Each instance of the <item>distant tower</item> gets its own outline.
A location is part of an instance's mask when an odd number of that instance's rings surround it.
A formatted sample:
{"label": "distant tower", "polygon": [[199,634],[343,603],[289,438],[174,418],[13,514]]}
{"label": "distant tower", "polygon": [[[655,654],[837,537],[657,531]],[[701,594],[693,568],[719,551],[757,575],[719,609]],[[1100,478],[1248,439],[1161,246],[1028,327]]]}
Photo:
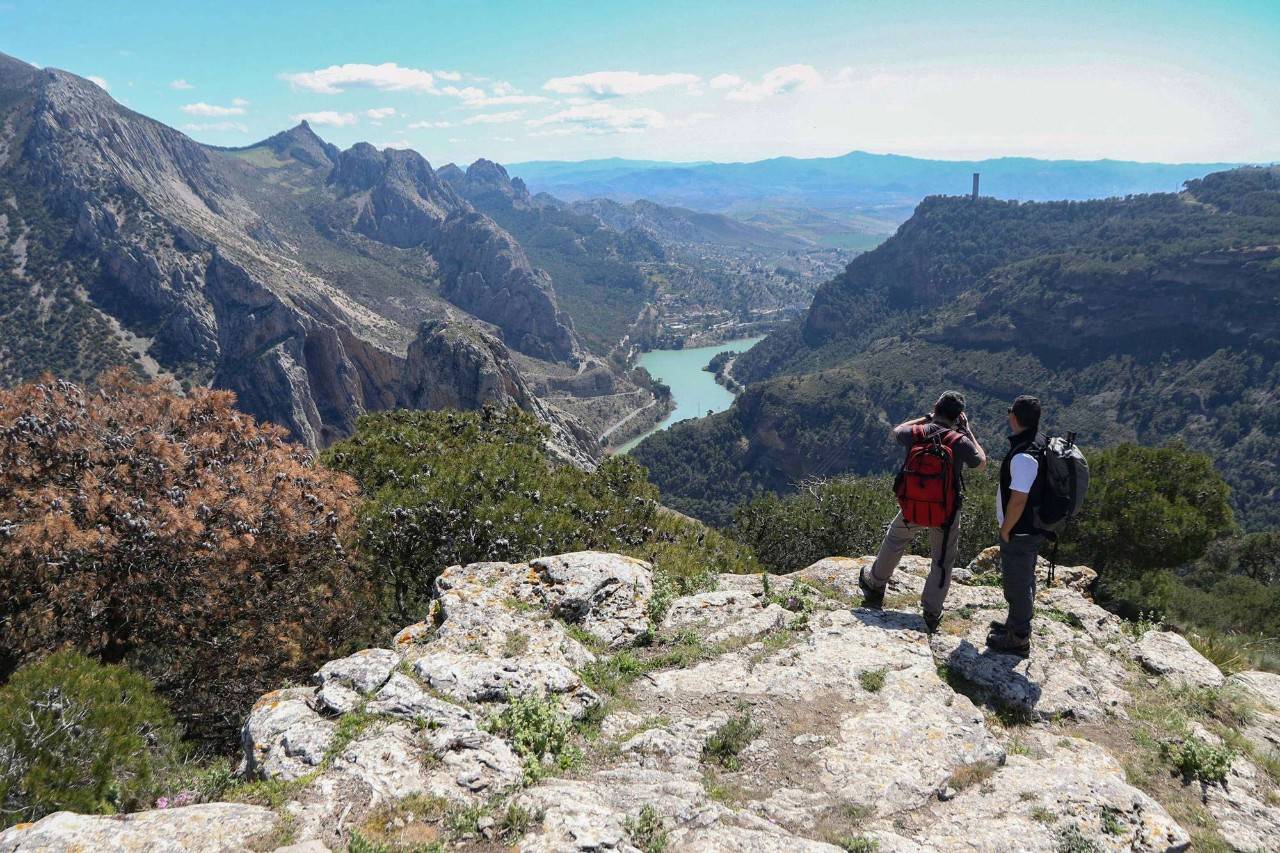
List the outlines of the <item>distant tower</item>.
{"label": "distant tower", "polygon": [[972,188],[971,199],[976,200],[979,195],[979,181],[980,173],[974,172],[972,176]]}

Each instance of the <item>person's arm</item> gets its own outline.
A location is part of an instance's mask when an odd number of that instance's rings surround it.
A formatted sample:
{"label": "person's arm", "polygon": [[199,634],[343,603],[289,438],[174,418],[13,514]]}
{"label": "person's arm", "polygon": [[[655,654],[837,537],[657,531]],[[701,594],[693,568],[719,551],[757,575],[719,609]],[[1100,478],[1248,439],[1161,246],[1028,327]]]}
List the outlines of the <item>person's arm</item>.
{"label": "person's arm", "polygon": [[903,422],[893,429],[893,435],[896,441],[901,445],[908,447],[912,446],[915,440],[913,430],[915,426],[926,423],[931,419],[927,416],[925,416]]}
{"label": "person's arm", "polygon": [[964,434],[972,444],[976,452],[978,461],[972,466],[977,471],[982,471],[987,467],[988,461],[988,457],[980,443],[970,428],[966,414],[962,412],[959,418],[958,425],[962,434]]}
{"label": "person's arm", "polygon": [[1028,501],[1028,495],[1034,484],[1038,471],[1039,463],[1032,457],[1024,453],[1018,453],[1011,462],[1011,479],[1008,504],[1005,509],[1004,520],[1001,531],[1001,540],[1008,542],[1014,529],[1024,512]]}
{"label": "person's arm", "polygon": [[1015,491],[1011,489],[1008,504],[1005,510],[1004,523],[1001,530],[1001,539],[1007,543],[1012,535],[1012,531],[1024,512],[1028,498],[1028,493]]}

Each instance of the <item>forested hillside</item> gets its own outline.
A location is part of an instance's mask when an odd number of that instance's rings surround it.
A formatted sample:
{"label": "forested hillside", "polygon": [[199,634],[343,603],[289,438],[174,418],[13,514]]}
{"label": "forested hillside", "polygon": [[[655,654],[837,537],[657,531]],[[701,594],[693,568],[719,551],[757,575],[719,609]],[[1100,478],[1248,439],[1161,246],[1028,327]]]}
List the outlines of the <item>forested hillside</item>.
{"label": "forested hillside", "polygon": [[946,386],[965,390],[980,435],[996,451],[1002,446],[1004,405],[1018,393],[1037,393],[1045,402],[1048,428],[1078,431],[1085,443],[1096,446],[1128,441],[1157,445],[1174,439],[1211,454],[1233,487],[1238,516],[1251,528],[1280,523],[1280,415],[1275,407],[1280,383],[1280,174],[1274,167],[1219,172],[1189,183],[1185,192],[1086,202],[1023,203],[949,197],[929,197],[889,242],[851,262],[844,274],[820,288],[808,313],[736,360],[734,378],[750,386],[730,411],[655,435],[635,452],[674,507],[723,524],[735,505],[762,491],[784,492],[807,475],[887,472],[898,458],[885,433],[889,425],[916,414]]}

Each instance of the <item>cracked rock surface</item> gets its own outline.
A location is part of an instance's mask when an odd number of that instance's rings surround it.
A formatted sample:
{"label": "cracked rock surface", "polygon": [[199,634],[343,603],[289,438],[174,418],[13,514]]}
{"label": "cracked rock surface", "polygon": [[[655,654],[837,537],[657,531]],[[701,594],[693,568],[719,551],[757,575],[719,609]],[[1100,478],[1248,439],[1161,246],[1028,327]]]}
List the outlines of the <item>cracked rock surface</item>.
{"label": "cracked rock surface", "polygon": [[[891,582],[885,610],[862,609],[856,574],[871,558],[829,558],[788,576],[725,575],[655,612],[653,568],[630,558],[584,551],[521,563],[478,563],[444,570],[425,619],[400,631],[386,648],[368,649],[321,666],[312,685],[263,695],[243,727],[243,777],[287,783],[278,809],[222,803],[112,818],[58,815],[0,834],[0,851],[84,849],[88,837],[105,850],[268,849],[280,826],[289,827],[289,851],[346,851],[354,830],[420,828],[416,843],[444,841],[445,849],[547,851],[833,851],[870,848],[886,851],[1184,850],[1206,825],[1236,850],[1280,849],[1280,796],[1257,756],[1280,742],[1280,676],[1242,672],[1218,689],[1203,665],[1168,637],[1133,637],[1071,584],[1040,590],[1030,658],[993,654],[983,646],[988,622],[1004,615],[1002,594],[977,571],[957,575],[940,633],[926,635],[916,602],[929,562],[906,557]],[[1233,754],[1224,782],[1177,781],[1168,764],[1149,793],[1130,783],[1131,742],[1106,735],[1152,717],[1140,702],[1198,688],[1249,706],[1240,734],[1259,751]],[[488,722],[520,697],[535,697],[569,730],[577,761],[531,765],[510,730]],[[1226,749],[1219,737],[1193,721],[1184,736]],[[472,819],[418,817],[425,801]],[[182,833],[215,824],[209,847]],[[1196,826],[1182,825],[1174,814],[1194,816]]]}

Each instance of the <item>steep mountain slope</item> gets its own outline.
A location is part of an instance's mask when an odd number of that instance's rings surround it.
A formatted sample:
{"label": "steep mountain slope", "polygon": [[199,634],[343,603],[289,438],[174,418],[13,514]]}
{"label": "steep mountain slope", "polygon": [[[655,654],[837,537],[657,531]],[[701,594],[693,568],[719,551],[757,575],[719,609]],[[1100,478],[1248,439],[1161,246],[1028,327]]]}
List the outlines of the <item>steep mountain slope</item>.
{"label": "steep mountain slope", "polygon": [[623,201],[645,200],[704,211],[743,214],[764,209],[794,207],[863,212],[898,221],[906,219],[919,198],[943,190],[968,191],[972,171],[981,172],[984,192],[1003,199],[1033,200],[1102,198],[1136,193],[1173,190],[1187,180],[1236,164],[1161,164],[1118,161],[1051,161],[1028,158],[1006,158],[978,161],[941,161],[855,151],[839,157],[805,159],[784,157],[745,163],[656,163],[645,161],[530,162],[511,165],[512,170],[522,175],[534,192],[546,192],[571,201],[599,197]]}
{"label": "steep mountain slope", "polygon": [[[117,104],[102,89],[74,75],[0,56],[0,332],[0,381],[13,382],[48,369],[81,380],[112,364],[236,391],[245,411],[280,424],[314,448],[349,433],[361,412],[412,403],[407,373],[418,388],[426,378],[410,347],[423,320],[455,321],[491,331],[521,359],[547,373],[572,373],[587,364],[571,320],[558,308],[550,277],[531,266],[514,238],[459,197],[415,151],[378,150],[364,143],[342,152],[320,140],[305,124],[243,150],[213,149]],[[565,414],[542,407],[562,435],[587,436]],[[595,452],[589,440],[573,449],[581,455]]]}
{"label": "steep mountain slope", "polygon": [[720,215],[667,207],[642,201],[627,206],[600,199],[567,204],[546,194],[531,196],[521,178],[512,178],[501,165],[479,159],[464,171],[449,163],[439,173],[465,199],[519,239],[533,263],[553,273],[557,295],[589,346],[597,353],[608,354],[624,343],[619,356],[636,346],[678,345],[691,334],[718,326],[744,334],[763,323],[773,326],[778,310],[806,305],[815,287],[843,264],[848,255],[837,249],[817,247],[810,241]]}
{"label": "steep mountain slope", "polygon": [[1280,419],[1276,405],[1280,397],[1280,172],[1256,168],[1217,173],[1189,183],[1186,192],[1092,202],[1020,203],[936,197],[925,200],[889,242],[852,262],[844,274],[820,288],[808,313],[736,360],[734,378],[751,385],[730,411],[656,435],[635,452],[675,507],[707,519],[726,521],[732,506],[759,490],[784,491],[806,476],[887,471],[898,461],[885,427],[916,413],[945,386],[966,391],[980,435],[992,450],[1001,450],[1004,406],[1016,393],[1036,393],[1046,402],[1048,427],[1075,430],[1091,445],[1127,440],[1156,444],[1175,439],[1212,453],[1234,488],[1237,508],[1251,527],[1280,522]]}
{"label": "steep mountain slope", "polygon": [[646,232],[636,229],[613,229],[604,226],[597,218],[533,199],[519,178],[512,179],[501,165],[481,159],[472,164],[465,172],[449,163],[439,173],[467,201],[518,238],[534,263],[553,274],[557,295],[589,346],[599,354],[607,354],[625,335],[643,307],[654,298],[655,288],[640,265],[665,260],[664,248]]}

